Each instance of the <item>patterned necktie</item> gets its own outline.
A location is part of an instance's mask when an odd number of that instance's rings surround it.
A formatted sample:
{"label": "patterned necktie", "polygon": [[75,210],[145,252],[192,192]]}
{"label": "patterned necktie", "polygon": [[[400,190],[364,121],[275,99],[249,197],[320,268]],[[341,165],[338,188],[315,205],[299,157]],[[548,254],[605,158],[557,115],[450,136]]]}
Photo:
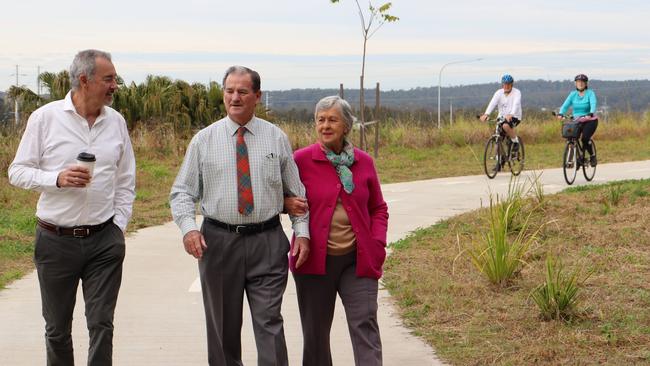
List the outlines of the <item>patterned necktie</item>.
{"label": "patterned necktie", "polygon": [[253,201],[253,195],[247,146],[244,139],[244,135],[246,131],[246,127],[240,127],[237,132],[236,152],[237,172],[238,200],[238,209],[241,215],[251,215],[254,206]]}

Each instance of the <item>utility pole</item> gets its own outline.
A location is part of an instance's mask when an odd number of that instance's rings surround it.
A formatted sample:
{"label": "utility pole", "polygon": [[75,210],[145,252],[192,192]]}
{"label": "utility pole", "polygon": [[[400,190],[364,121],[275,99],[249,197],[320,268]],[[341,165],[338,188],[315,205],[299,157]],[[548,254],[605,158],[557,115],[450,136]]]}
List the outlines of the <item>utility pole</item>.
{"label": "utility pole", "polygon": [[[20,120],[19,105],[18,96],[15,96],[14,101],[14,108],[15,124],[18,125]],[[16,73],[10,76],[16,75],[16,85],[15,83],[16,88],[20,88],[19,77],[22,76],[28,76],[25,74],[20,74],[19,71],[19,65],[15,65],[16,69]]]}

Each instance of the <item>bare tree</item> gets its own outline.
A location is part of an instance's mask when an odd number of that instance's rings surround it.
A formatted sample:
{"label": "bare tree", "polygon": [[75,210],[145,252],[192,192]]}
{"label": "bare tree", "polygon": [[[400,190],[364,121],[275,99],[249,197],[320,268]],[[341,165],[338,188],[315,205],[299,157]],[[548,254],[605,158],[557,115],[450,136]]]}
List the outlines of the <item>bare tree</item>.
{"label": "bare tree", "polygon": [[[368,12],[365,14],[358,0],[355,0],[360,18],[363,41],[363,47],[362,66],[360,80],[360,118],[361,122],[360,137],[360,148],[364,150],[365,132],[365,113],[364,90],[365,64],[366,59],[367,43],[370,38],[387,22],[397,22],[399,18],[388,13],[393,3],[388,2],[376,8],[370,0],[368,0]],[[331,3],[337,3],[341,0],[330,0]]]}

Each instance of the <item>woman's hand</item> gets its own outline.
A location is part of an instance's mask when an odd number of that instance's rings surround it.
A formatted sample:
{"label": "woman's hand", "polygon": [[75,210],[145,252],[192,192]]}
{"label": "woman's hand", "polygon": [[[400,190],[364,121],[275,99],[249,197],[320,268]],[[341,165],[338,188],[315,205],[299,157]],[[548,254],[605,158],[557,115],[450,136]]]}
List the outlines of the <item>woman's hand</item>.
{"label": "woman's hand", "polygon": [[295,216],[301,216],[307,213],[309,209],[307,201],[305,198],[295,197],[284,197],[284,207],[285,211],[290,215]]}

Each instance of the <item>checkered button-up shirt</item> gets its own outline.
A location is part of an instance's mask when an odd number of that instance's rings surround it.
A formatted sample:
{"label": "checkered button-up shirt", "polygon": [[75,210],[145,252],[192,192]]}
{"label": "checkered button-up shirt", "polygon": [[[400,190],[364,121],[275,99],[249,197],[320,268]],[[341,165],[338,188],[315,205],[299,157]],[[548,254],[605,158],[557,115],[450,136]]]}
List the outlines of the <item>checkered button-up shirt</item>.
{"label": "checkered button-up shirt", "polygon": [[[230,224],[247,224],[263,222],[282,212],[284,203],[284,195],[291,196],[305,197],[305,189],[300,179],[287,135],[278,127],[262,119],[254,117],[245,126],[248,130],[244,136],[248,150],[254,200],[254,209],[250,215],[244,216],[238,212],[237,176],[236,155],[236,135],[239,125],[227,117],[205,128],[195,135],[189,145],[182,165],[171,190],[170,203],[174,220],[184,235],[189,231],[198,230],[195,220],[195,203],[200,202],[200,210],[202,215]],[[290,217],[297,237],[309,237],[309,214],[297,217]]]}

